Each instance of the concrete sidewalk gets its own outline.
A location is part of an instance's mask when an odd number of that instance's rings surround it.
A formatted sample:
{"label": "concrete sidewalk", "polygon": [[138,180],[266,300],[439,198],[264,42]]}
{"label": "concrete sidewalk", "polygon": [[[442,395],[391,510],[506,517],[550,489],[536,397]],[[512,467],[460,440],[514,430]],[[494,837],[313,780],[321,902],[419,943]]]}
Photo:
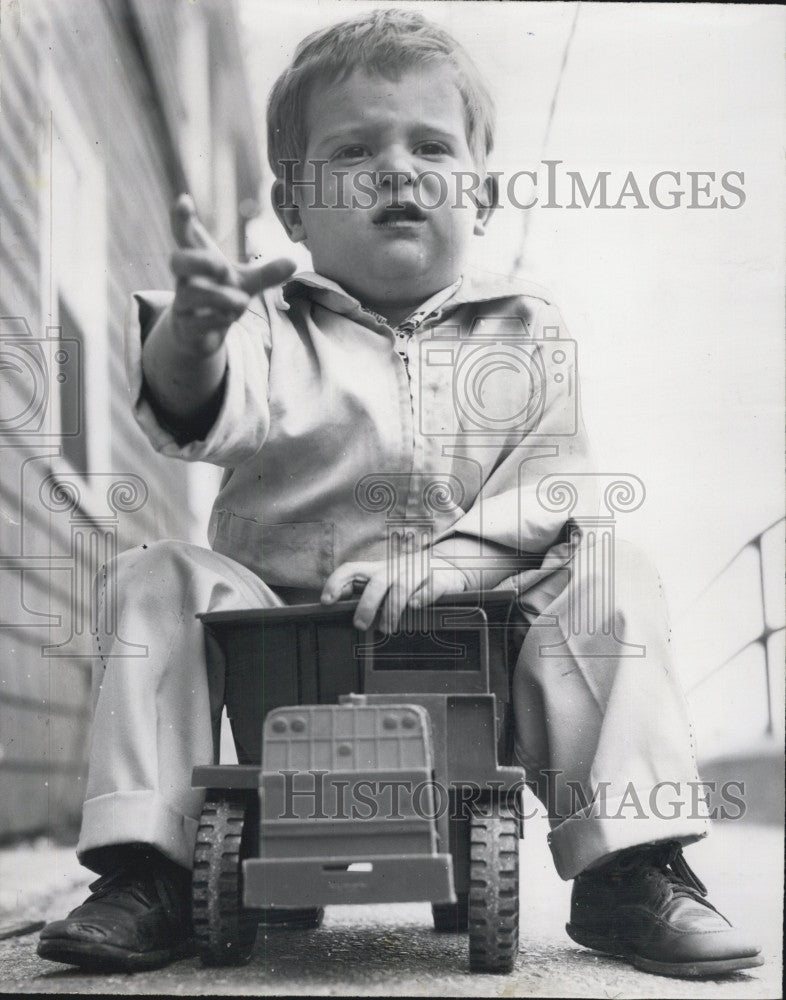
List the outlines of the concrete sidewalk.
{"label": "concrete sidewalk", "polygon": [[[469,975],[466,938],[433,933],[429,906],[422,904],[328,908],[323,928],[314,932],[278,932],[259,937],[251,964],[239,969],[203,969],[197,959],[183,960],[161,971],[134,975],[87,975],[39,959],[35,952],[37,932],[0,941],[0,990],[11,993],[99,993],[161,995],[366,995],[668,998],[724,998],[746,1000],[782,997],[782,836],[779,827],[733,822],[718,824],[707,842],[687,849],[687,858],[710,888],[712,901],[735,922],[757,934],[764,948],[766,966],[723,979],[692,981],[662,978],[638,972],[620,960],[603,957],[574,945],[563,932],[569,909],[570,886],[556,877],[545,842],[546,823],[538,819],[529,822],[521,849],[522,871],[521,952],[515,971],[508,977]],[[78,867],[72,848],[56,847],[42,841],[0,851],[0,924],[9,925],[59,918],[84,898],[91,875]]]}

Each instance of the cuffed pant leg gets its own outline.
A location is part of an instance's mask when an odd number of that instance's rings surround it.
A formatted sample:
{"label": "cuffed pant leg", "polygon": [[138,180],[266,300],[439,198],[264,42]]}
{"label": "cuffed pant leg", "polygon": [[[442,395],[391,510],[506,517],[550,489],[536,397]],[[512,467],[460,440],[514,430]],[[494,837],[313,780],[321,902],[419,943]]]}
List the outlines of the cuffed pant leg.
{"label": "cuffed pant leg", "polygon": [[[190,868],[203,791],[191,788],[192,766],[215,760],[214,736],[223,701],[223,663],[215,644],[206,642],[203,626],[195,616],[200,612],[282,605],[282,601],[254,574],[233,560],[198,546],[166,541],[126,551],[99,573],[97,657],[93,677],[94,712],[86,798],[77,855],[88,868],[103,852],[98,849],[137,841],[152,845],[177,863]],[[144,644],[138,655],[129,655],[125,640]]]}
{"label": "cuffed pant leg", "polygon": [[701,802],[692,725],[687,704],[671,662],[668,625],[660,578],[645,556],[633,546],[617,542],[611,586],[599,552],[584,537],[561,566],[533,576],[533,586],[522,594],[521,602],[529,608],[531,624],[519,654],[514,681],[514,706],[517,725],[516,753],[549,809],[551,828],[549,841],[558,873],[567,880],[619,849],[670,838],[688,844],[707,834],[706,810]]}

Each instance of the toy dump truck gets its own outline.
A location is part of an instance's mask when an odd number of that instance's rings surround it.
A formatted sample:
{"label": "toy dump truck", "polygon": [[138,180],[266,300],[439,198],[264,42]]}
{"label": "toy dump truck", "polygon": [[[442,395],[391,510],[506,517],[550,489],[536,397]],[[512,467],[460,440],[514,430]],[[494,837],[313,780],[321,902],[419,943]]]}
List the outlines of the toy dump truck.
{"label": "toy dump truck", "polygon": [[518,951],[520,800],[525,774],[512,764],[510,611],[517,595],[465,593],[440,603],[418,617],[418,628],[388,636],[353,629],[355,601],[205,614],[202,621],[223,652],[226,662],[225,700],[240,764],[195,767],[192,783],[206,792],[194,854],[193,913],[200,955],[207,965],[239,964],[249,959],[260,921],[290,916],[300,926],[318,927],[325,904],[430,901],[436,931],[468,933],[471,971],[509,973]]}

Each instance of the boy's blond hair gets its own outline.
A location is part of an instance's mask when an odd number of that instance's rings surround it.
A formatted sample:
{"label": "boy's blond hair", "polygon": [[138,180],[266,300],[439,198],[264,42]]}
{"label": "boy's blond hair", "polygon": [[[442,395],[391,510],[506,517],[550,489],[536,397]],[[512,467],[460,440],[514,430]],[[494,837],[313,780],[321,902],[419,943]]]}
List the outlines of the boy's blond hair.
{"label": "boy's blond hair", "polygon": [[306,37],[298,46],[291,66],[281,74],[269,94],[267,117],[268,159],[275,176],[280,179],[284,173],[282,162],[304,160],[307,143],[305,120],[308,99],[317,83],[342,81],[359,69],[369,74],[395,79],[412,66],[443,62],[452,68],[464,104],[467,142],[478,166],[483,166],[493,146],[494,126],[494,105],[488,90],[468,53],[449,33],[417,13],[398,9],[382,9],[324,28]]}

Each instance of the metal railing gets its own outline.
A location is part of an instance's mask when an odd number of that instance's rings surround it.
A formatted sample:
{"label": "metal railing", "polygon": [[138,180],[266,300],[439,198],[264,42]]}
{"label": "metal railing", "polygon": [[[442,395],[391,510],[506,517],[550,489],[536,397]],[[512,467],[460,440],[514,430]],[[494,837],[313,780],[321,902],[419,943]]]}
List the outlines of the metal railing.
{"label": "metal railing", "polygon": [[782,516],[769,525],[743,545],[708,583],[693,602],[697,603],[717,581],[727,574],[741,556],[750,549],[754,551],[757,563],[762,626],[758,634],[741,645],[732,653],[693,684],[689,691],[691,693],[715,676],[750,648],[758,646],[762,650],[764,662],[767,706],[767,721],[765,729],[765,736],[774,736],[772,681],[769,640],[773,635],[783,631],[786,626],[771,624],[768,618],[763,554],[762,543],[766,536],[785,521],[786,517]]}

